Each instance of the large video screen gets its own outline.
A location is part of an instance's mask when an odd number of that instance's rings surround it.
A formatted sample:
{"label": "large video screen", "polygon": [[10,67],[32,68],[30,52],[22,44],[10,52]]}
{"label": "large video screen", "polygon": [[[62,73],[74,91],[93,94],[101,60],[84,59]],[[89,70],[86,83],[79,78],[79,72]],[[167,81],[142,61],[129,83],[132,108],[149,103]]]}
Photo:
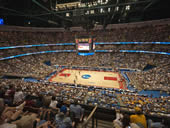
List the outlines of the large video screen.
{"label": "large video screen", "polygon": [[84,50],[82,51],[90,50],[89,43],[79,43],[78,46],[78,50],[81,50],[79,51]]}

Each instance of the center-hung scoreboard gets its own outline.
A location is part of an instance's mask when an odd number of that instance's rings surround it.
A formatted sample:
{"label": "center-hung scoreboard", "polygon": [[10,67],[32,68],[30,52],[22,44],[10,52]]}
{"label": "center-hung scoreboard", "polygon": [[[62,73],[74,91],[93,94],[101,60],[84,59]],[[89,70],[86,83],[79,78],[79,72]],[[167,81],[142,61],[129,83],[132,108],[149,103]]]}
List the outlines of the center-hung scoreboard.
{"label": "center-hung scoreboard", "polygon": [[95,41],[94,43],[95,39],[95,38],[91,36],[79,36],[81,37],[76,36],[75,38],[76,46],[76,50],[78,55],[82,55],[85,56],[90,55],[94,55],[95,45]]}

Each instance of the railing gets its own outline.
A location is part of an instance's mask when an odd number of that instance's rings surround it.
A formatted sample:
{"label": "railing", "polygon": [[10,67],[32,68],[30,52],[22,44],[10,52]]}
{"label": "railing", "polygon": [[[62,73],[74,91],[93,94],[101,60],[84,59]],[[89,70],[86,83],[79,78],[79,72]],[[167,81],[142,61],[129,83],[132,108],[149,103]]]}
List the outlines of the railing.
{"label": "railing", "polygon": [[[99,106],[95,106],[95,108],[93,108],[93,111],[91,106],[80,105],[84,107],[82,108],[85,108],[85,110],[92,110],[92,111],[89,112],[91,112],[88,117],[86,121],[83,122],[85,123],[83,123],[81,128],[84,128],[89,127],[88,124],[92,124],[89,126],[92,128],[96,128],[101,127],[101,125],[100,121],[106,121],[105,125],[108,122],[110,122],[110,123],[114,120],[116,119],[116,113],[115,109],[110,109],[102,108]],[[147,113],[144,113],[147,119],[150,119],[156,122],[161,122],[162,120],[166,120],[170,117],[167,115],[167,116],[160,114],[152,115],[151,113],[151,115]],[[122,106],[118,106],[121,107],[116,109],[118,109],[123,113],[125,113],[129,115],[135,114],[134,108],[132,107]]]}
{"label": "railing", "polygon": [[92,117],[92,128],[94,128],[94,114],[97,108],[97,104],[90,114],[87,119],[82,125],[82,128],[86,128],[86,127]]}

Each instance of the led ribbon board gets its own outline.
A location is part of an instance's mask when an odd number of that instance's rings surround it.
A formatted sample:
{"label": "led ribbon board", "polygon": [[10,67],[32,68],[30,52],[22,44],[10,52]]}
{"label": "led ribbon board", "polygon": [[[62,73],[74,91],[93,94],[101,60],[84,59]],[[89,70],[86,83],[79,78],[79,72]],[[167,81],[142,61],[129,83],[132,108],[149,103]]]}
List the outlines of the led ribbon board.
{"label": "led ribbon board", "polygon": [[[95,47],[95,45],[115,45],[120,44],[124,45],[129,44],[143,44],[141,45],[153,44],[160,45],[158,44],[165,45],[169,45],[170,43],[170,42],[97,42],[93,43],[93,50]],[[0,50],[5,49],[11,49],[20,48],[24,48],[39,47],[54,46],[67,46],[71,45],[73,46],[77,44],[75,43],[58,43],[54,44],[42,44],[28,45],[13,46],[4,47],[0,47]]]}
{"label": "led ribbon board", "polygon": [[[77,51],[75,50],[55,50],[53,51],[44,51],[29,53],[22,54],[11,56],[6,57],[2,58],[0,58],[0,60],[4,60],[11,59],[24,56],[39,54],[50,53],[73,53]],[[144,53],[157,54],[170,55],[170,53],[166,52],[161,52],[147,51],[133,50],[121,50],[118,52],[125,52],[129,53],[127,52],[140,53]],[[102,53],[108,53],[113,51],[111,50],[95,50],[95,52]],[[82,55],[81,56],[95,55],[93,54],[95,53],[77,53]]]}

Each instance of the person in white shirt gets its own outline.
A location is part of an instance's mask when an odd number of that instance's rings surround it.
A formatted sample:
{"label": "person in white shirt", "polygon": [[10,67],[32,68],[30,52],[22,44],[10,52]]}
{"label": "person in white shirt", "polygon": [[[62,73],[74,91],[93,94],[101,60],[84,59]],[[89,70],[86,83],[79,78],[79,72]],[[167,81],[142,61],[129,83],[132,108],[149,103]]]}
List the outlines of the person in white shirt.
{"label": "person in white shirt", "polygon": [[14,95],[14,99],[13,104],[17,104],[23,101],[24,99],[24,94],[21,89],[18,88],[15,93]]}
{"label": "person in white shirt", "polygon": [[130,119],[129,115],[125,114],[124,115],[120,112],[121,111],[116,109],[116,118],[117,119],[113,120],[113,128],[140,128],[137,124],[133,123],[130,123]]}
{"label": "person in white shirt", "polygon": [[49,107],[55,109],[56,109],[56,106],[58,102],[57,101],[55,97],[52,97],[51,103],[50,103]]}

